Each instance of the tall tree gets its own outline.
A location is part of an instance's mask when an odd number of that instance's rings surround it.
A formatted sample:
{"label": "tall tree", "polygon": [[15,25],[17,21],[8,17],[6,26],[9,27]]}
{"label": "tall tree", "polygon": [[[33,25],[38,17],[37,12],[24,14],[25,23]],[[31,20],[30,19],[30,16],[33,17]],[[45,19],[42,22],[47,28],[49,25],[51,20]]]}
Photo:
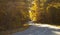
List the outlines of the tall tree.
{"label": "tall tree", "polygon": [[[5,31],[10,30],[8,31],[13,30],[23,28],[22,30],[26,28],[24,25],[29,19],[28,16],[28,7],[27,0],[0,0],[0,33],[1,31]],[[21,30],[20,29],[20,31],[21,31]]]}

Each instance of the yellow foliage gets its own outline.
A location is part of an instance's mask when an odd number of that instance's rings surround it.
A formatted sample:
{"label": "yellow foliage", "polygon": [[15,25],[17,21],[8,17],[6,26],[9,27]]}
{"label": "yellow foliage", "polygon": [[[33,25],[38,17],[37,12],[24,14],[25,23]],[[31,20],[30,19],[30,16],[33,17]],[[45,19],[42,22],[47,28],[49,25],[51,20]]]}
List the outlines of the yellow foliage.
{"label": "yellow foliage", "polygon": [[31,7],[30,8],[29,14],[32,21],[36,21],[37,20],[36,17],[37,16],[36,13],[38,11],[36,11],[38,7],[37,8],[36,0],[34,0],[32,4],[34,5]]}
{"label": "yellow foliage", "polygon": [[46,9],[48,12],[48,8],[51,6],[55,7],[56,8],[60,7],[60,3],[51,3],[53,4],[48,4],[47,8]]}

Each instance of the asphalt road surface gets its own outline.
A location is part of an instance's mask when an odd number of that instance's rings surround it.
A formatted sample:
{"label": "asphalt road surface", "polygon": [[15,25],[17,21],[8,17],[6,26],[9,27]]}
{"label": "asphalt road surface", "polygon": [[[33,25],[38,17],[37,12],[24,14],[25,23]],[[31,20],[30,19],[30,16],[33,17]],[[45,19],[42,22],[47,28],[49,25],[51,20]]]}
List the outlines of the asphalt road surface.
{"label": "asphalt road surface", "polygon": [[37,24],[33,25],[35,24],[29,24],[31,25],[27,30],[20,32],[13,33],[12,35],[60,35],[60,28],[58,27],[46,24]]}

